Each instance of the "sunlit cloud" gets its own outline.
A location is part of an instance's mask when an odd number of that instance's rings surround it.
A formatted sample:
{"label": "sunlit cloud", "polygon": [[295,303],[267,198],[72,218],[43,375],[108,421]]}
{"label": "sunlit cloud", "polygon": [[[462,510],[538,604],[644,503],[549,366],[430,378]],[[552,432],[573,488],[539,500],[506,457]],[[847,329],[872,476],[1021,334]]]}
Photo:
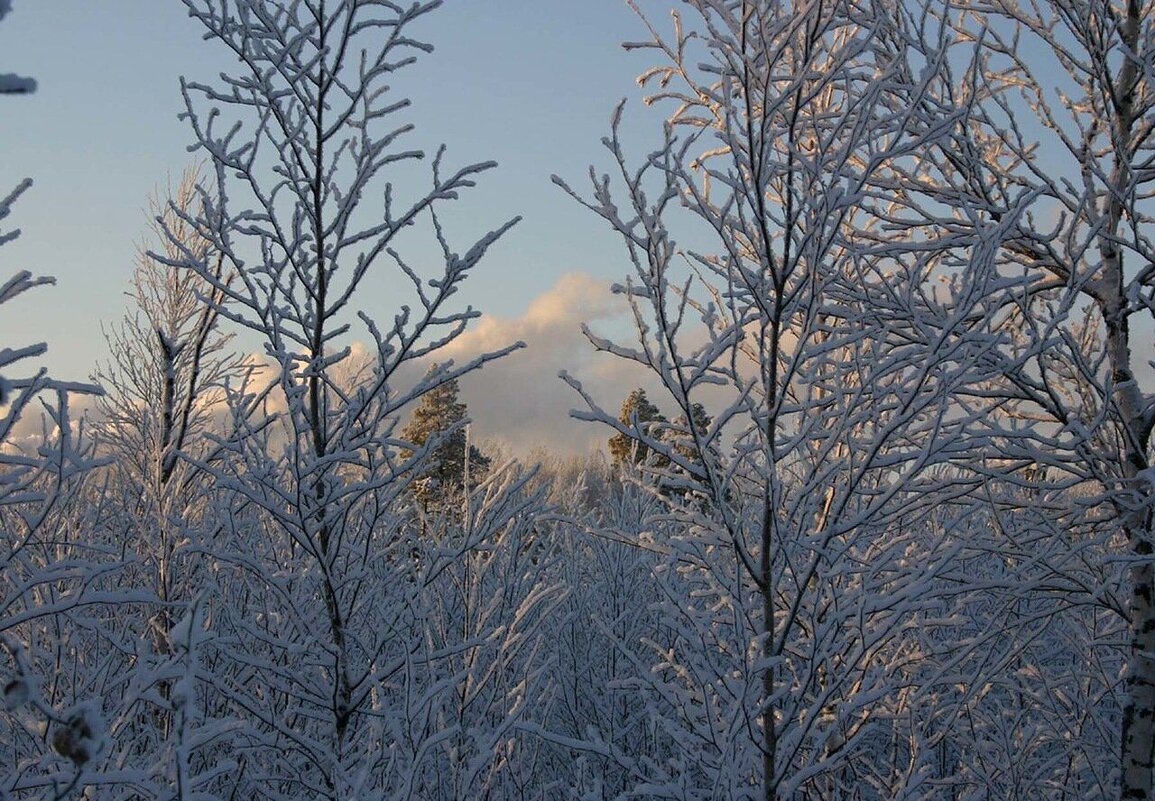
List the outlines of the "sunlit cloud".
{"label": "sunlit cloud", "polygon": [[614,411],[634,386],[652,387],[652,379],[637,366],[619,358],[596,353],[581,331],[582,322],[598,329],[628,330],[632,323],[624,298],[610,293],[610,285],[579,272],[563,275],[551,288],[533,300],[522,317],[504,318],[486,315],[442,352],[459,362],[520,340],[527,346],[461,381],[462,399],[468,404],[476,438],[498,440],[517,453],[525,454],[539,447],[566,454],[584,454],[604,444],[610,432],[601,426],[572,419],[568,411],[582,406],[582,399],[557,376],[562,369],[580,378],[590,393]]}

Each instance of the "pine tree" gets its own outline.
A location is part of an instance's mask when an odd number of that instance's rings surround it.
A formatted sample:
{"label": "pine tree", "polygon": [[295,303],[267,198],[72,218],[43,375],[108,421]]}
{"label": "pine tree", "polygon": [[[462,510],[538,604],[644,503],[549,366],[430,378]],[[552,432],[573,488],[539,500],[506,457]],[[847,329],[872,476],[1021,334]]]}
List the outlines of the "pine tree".
{"label": "pine tree", "polygon": [[[650,437],[658,437],[657,429],[668,421],[649,400],[644,389],[638,388],[632,391],[622,404],[619,419],[624,425],[632,427],[643,435]],[[627,465],[649,464],[650,448],[638,437],[619,432],[609,439],[608,444],[615,466]]]}
{"label": "pine tree", "polygon": [[[426,466],[415,483],[417,497],[426,505],[436,498],[444,498],[462,491],[466,486],[466,450],[469,454],[468,464],[469,482],[473,486],[489,466],[490,460],[467,441],[467,405],[459,400],[459,387],[456,378],[445,382],[425,394],[402,433],[401,438],[416,448],[424,447],[432,437],[437,440],[426,462]],[[430,370],[430,376],[438,369],[435,364]]]}

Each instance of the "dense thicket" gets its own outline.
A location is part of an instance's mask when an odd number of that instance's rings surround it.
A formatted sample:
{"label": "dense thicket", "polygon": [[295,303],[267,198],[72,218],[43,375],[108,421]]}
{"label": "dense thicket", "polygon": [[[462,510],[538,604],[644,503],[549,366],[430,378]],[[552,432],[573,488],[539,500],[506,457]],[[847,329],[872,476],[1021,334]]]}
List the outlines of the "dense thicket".
{"label": "dense thicket", "polygon": [[[609,457],[512,459],[473,446],[458,387],[522,343],[455,364],[444,350],[479,315],[456,295],[513,220],[455,250],[443,215],[492,164],[452,167],[443,147],[432,154],[425,184],[413,178],[427,158],[390,83],[430,52],[439,2],[183,0],[208,42],[237,56],[235,73],[182,84],[187,120],[204,166],[154,205],[152,239],[138,260],[127,317],[107,332],[112,355],[88,384],[62,382],[26,368],[43,344],[1,351],[0,486],[0,799],[680,799],[684,801],[1153,798],[1155,703],[1152,431],[1155,413],[1144,349],[1155,312],[1155,251],[1148,237],[1155,37],[1149,2],[683,1],[669,30],[642,16],[656,142],[631,154],[614,112],[605,163],[584,191],[554,180],[619,236],[628,273],[615,289],[637,324],[634,338],[586,332],[592,347],[632,363],[644,390],[601,399],[569,374],[581,418],[606,427]],[[21,271],[0,287],[0,304],[47,282]],[[385,272],[396,295],[366,298],[367,277]],[[235,331],[260,338],[259,356],[232,354]],[[75,420],[69,400],[98,394],[91,417]],[[4,222],[27,182],[0,202]]]}

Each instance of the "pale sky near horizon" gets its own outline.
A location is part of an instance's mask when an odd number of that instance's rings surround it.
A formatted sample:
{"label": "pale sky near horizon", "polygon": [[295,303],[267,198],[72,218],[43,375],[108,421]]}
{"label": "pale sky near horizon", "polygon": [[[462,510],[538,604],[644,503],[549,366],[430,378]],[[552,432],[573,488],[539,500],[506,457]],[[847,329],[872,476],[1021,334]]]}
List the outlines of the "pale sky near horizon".
{"label": "pale sky near horizon", "polygon": [[[449,0],[417,29],[437,49],[407,75],[420,144],[431,150],[443,141],[456,164],[495,159],[501,167],[485,176],[478,192],[462,201],[461,214],[476,208],[478,232],[519,214],[525,220],[497,246],[468,284],[464,299],[492,317],[478,337],[507,336],[537,339],[510,372],[490,377],[467,398],[481,433],[510,440],[523,451],[537,442],[579,452],[604,439],[607,433],[564,418],[576,398],[555,376],[559,365],[580,374],[591,358],[577,329],[582,319],[611,315],[603,287],[630,269],[612,233],[549,182],[553,172],[581,186],[589,163],[606,164],[601,145],[613,106],[620,98],[640,96],[634,79],[647,60],[622,50],[620,42],[645,38],[645,28],[623,0]],[[84,380],[108,353],[100,328],[121,318],[137,247],[147,233],[147,198],[196,159],[185,151],[191,137],[180,113],[179,76],[208,81],[232,65],[215,43],[205,40],[178,0],[15,0],[12,13],[0,24],[0,71],[33,76],[40,86],[33,96],[5,98],[0,105],[0,186],[5,191],[26,176],[35,181],[1,229],[22,228],[22,238],[0,249],[0,275],[24,269],[58,278],[58,286],[36,290],[6,305],[0,314],[0,344],[8,347],[46,340],[51,350],[43,362],[59,379]],[[628,392],[631,379],[604,365],[601,380],[615,391]],[[650,0],[642,5],[664,26],[669,2]],[[635,105],[633,113],[659,131],[660,119]]]}

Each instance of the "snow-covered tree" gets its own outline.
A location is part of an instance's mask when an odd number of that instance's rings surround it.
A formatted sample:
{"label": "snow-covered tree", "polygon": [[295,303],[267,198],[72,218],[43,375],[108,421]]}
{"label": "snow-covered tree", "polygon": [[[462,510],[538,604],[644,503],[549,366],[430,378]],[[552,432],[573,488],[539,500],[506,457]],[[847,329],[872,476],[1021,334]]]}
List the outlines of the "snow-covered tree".
{"label": "snow-covered tree", "polygon": [[[141,248],[128,295],[135,307],[106,333],[111,356],[108,364],[98,367],[92,378],[106,389],[97,406],[101,450],[112,457],[109,468],[116,475],[110,487],[123,491],[127,528],[124,535],[154,573],[150,581],[163,605],[175,599],[186,579],[175,576],[173,563],[178,541],[191,546],[189,537],[169,531],[195,526],[195,504],[202,499],[204,473],[192,463],[209,457],[210,444],[205,435],[213,424],[212,416],[223,417],[224,386],[229,379],[239,380],[244,372],[240,360],[226,350],[229,337],[218,330],[218,297],[192,271],[180,271],[161,263],[147,251],[154,246],[173,260],[185,248],[207,262],[215,258],[176,213],[191,214],[197,201],[197,171],[189,170],[169,198],[152,197],[149,206],[154,240]],[[172,622],[164,606],[157,630],[161,647]],[[221,259],[216,255],[213,269],[221,270]]]}
{"label": "snow-covered tree", "polygon": [[99,647],[121,655],[123,680],[107,691],[111,761],[130,781],[137,796],[163,797],[175,787],[177,798],[189,798],[200,792],[227,792],[230,761],[223,752],[220,734],[238,727],[224,705],[206,706],[207,655],[196,630],[181,632],[181,621],[205,622],[210,600],[196,590],[207,581],[205,553],[216,521],[212,499],[211,476],[196,463],[213,459],[208,433],[224,424],[224,385],[245,375],[240,359],[226,350],[229,337],[219,331],[212,293],[194,273],[165,266],[149,253],[150,246],[175,259],[185,248],[207,259],[207,248],[176,215],[193,213],[197,199],[195,170],[188,170],[168,198],[153,197],[149,203],[152,240],[141,246],[128,295],[135,307],[105,333],[111,359],[92,376],[106,389],[96,406],[97,449],[107,459],[101,493],[107,507],[98,534],[132,559],[123,580],[155,599],[151,605],[122,608]]}
{"label": "snow-covered tree", "polygon": [[[661,617],[655,605],[662,599],[652,571],[661,559],[660,548],[637,546],[650,532],[649,519],[661,510],[661,500],[649,487],[621,479],[621,467],[586,464],[579,473],[555,484],[553,499],[564,521],[551,542],[559,555],[557,568],[568,589],[567,596],[547,626],[552,658],[545,696],[533,730],[541,742],[537,764],[542,777],[537,784],[563,798],[587,800],[622,797],[636,788],[636,764],[661,759],[672,750],[669,734],[658,725],[652,708],[630,683],[639,670],[648,669],[643,643],[663,640]],[[603,483],[607,491],[590,498],[590,484]]]}
{"label": "snow-covered tree", "polygon": [[[1081,604],[1094,604],[1125,629],[1116,636],[1129,644],[1119,651],[1124,698],[1119,718],[1120,798],[1155,798],[1155,659],[1155,570],[1153,534],[1152,429],[1155,424],[1155,394],[1149,380],[1149,329],[1155,309],[1155,254],[1146,225],[1151,215],[1155,38],[1150,3],[1052,0],[1026,4],[996,1],[960,3],[959,32],[982,43],[984,69],[955,77],[952,92],[932,102],[972,106],[971,125],[953,127],[916,170],[895,179],[943,204],[970,210],[967,219],[955,214],[956,235],[981,226],[1000,231],[996,241],[1003,274],[1025,274],[1032,288],[1015,299],[1015,344],[998,354],[1005,381],[997,388],[1009,401],[991,421],[1000,460],[988,463],[1000,505],[1034,508],[1031,537],[1049,540],[1049,563],[1063,566],[1045,582],[1056,615]],[[1038,572],[1024,586],[1037,586]]]}
{"label": "snow-covered tree", "polygon": [[[400,435],[401,421],[424,397],[516,346],[459,365],[448,361],[415,380],[416,368],[460,333],[478,313],[453,298],[484,254],[516,221],[504,223],[459,253],[451,247],[439,209],[468,190],[491,163],[448,169],[443,147],[431,160],[431,187],[415,193],[392,183],[400,175],[409,186],[425,151],[406,143],[412,127],[403,117],[409,102],[389,87],[395,75],[432,49],[415,32],[437,1],[401,5],[363,0],[185,2],[207,38],[238,57],[238,71],[212,84],[185,81],[186,117],[216,179],[201,188],[195,210],[172,210],[208,249],[193,248],[171,235],[180,256],[159,259],[196,275],[219,316],[261,338],[265,363],[230,391],[228,433],[215,439],[214,461],[197,461],[220,488],[213,506],[223,512],[211,548],[214,570],[206,601],[207,643],[219,662],[210,690],[247,720],[239,793],[265,797],[477,798],[498,780],[508,733],[534,683],[525,675],[475,707],[480,717],[450,716],[445,701],[456,691],[467,706],[482,677],[507,660],[505,638],[526,639],[518,621],[531,621],[549,593],[535,591],[535,572],[522,567],[514,530],[536,501],[517,499],[525,480],[494,478],[475,490],[467,509],[434,537],[423,537],[408,499],[437,444],[433,437],[415,451]],[[491,587],[497,565],[513,565],[526,598],[503,597],[502,613],[447,618],[433,612],[459,570]],[[389,271],[399,298],[383,325],[358,307],[371,305],[361,292],[370,275]],[[401,255],[402,235],[428,234],[439,256],[414,264]],[[368,356],[352,371],[354,336],[368,343]],[[456,773],[447,777],[440,760],[449,750]]]}
{"label": "snow-covered tree", "polygon": [[148,206],[154,240],[141,248],[128,295],[135,308],[107,333],[111,362],[98,369],[94,377],[107,391],[100,405],[104,446],[115,450],[117,467],[130,472],[129,481],[161,494],[180,464],[179,453],[206,428],[212,407],[223,400],[221,387],[228,376],[240,376],[240,362],[225,350],[229,337],[217,330],[219,297],[191,271],[180,271],[159,262],[147,249],[155,246],[169,259],[178,259],[185,248],[200,261],[212,263],[217,273],[224,267],[219,255],[208,253],[208,242],[195,240],[196,234],[179,218],[174,209],[186,215],[196,211],[198,171],[187,170],[169,198],[152,197]]}
{"label": "snow-covered tree", "polygon": [[[633,345],[587,333],[595,348],[634,362],[662,383],[686,430],[671,440],[622,423],[568,376],[588,407],[575,415],[609,425],[669,461],[668,482],[695,480],[707,504],[671,492],[663,511],[649,519],[646,541],[657,543],[666,557],[655,567],[663,638],[651,640],[630,685],[667,735],[671,750],[630,760],[636,793],[660,797],[728,799],[920,797],[929,768],[919,761],[907,772],[888,722],[917,711],[903,705],[910,694],[890,678],[910,657],[903,632],[923,615],[933,617],[942,605],[932,592],[954,555],[946,531],[924,523],[947,499],[968,492],[978,479],[948,467],[979,438],[978,423],[990,411],[973,390],[991,379],[974,365],[1005,339],[998,305],[1017,285],[998,276],[981,231],[963,240],[929,222],[919,230],[893,225],[906,215],[932,214],[890,186],[889,172],[913,161],[952,125],[965,125],[966,106],[927,109],[917,100],[943,84],[943,62],[971,59],[974,46],[954,39],[938,5],[847,1],[822,4],[689,1],[668,39],[652,26],[645,47],[662,60],[640,78],[669,110],[662,143],[636,167],[629,164],[620,133],[620,106],[607,141],[615,178],[593,172],[589,199],[565,188],[621,235],[634,272],[617,290],[628,299],[639,325]],[[718,411],[708,424],[694,404]]]}

